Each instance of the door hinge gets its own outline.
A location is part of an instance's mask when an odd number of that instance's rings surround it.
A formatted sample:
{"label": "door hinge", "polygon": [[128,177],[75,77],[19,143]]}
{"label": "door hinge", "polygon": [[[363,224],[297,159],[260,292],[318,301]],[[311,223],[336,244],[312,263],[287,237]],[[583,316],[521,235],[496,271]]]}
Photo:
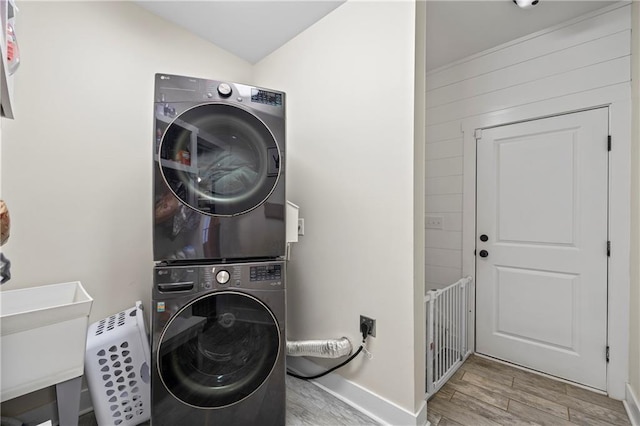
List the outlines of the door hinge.
{"label": "door hinge", "polygon": [[608,364],[610,360],[610,347],[608,346],[606,346],[606,351],[605,355],[606,361]]}
{"label": "door hinge", "polygon": [[608,135],[607,142],[608,151],[611,151],[612,149],[612,139],[611,135]]}
{"label": "door hinge", "polygon": [[607,257],[610,257],[611,255],[611,242],[609,241],[607,241]]}

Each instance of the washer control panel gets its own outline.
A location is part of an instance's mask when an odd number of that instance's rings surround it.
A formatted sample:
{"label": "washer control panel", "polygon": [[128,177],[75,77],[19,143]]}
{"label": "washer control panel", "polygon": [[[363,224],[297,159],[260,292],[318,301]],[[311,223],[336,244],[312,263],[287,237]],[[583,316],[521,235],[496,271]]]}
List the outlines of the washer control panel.
{"label": "washer control panel", "polygon": [[268,265],[252,266],[250,269],[250,281],[281,281],[282,277],[282,266],[278,264],[274,264],[272,265]]}
{"label": "washer control panel", "polygon": [[230,275],[228,271],[224,270],[220,270],[216,275],[216,280],[218,283],[223,285],[228,283],[230,278]]}
{"label": "washer control panel", "polygon": [[207,291],[218,289],[231,289],[235,288],[256,289],[272,289],[285,288],[285,265],[283,261],[273,261],[271,262],[258,262],[231,264],[188,266],[161,266],[155,268],[155,289],[161,293],[187,293]]}

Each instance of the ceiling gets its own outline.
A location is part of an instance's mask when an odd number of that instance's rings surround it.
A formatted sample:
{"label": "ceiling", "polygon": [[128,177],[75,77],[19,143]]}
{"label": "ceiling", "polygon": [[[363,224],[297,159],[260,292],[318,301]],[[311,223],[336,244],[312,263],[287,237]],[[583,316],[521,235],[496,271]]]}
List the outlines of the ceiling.
{"label": "ceiling", "polygon": [[534,8],[522,9],[516,6],[511,0],[489,1],[445,1],[427,1],[427,38],[426,42],[427,56],[427,70],[434,69],[454,61],[563,22],[591,11],[611,5],[614,1],[576,0],[571,1],[541,0]]}
{"label": "ceiling", "polygon": [[[345,1],[313,0],[226,0],[192,1],[170,0],[137,0],[136,4],[182,27],[251,63],[256,63],[340,6]],[[610,5],[615,1],[575,0],[568,1],[554,0],[541,0],[537,6],[529,9],[520,9],[510,0],[476,0],[468,1],[446,0],[428,0],[426,4],[427,10],[427,70],[434,69],[454,61],[554,25],[583,14]]]}
{"label": "ceiling", "polygon": [[283,1],[265,0],[216,0],[192,1],[170,0],[137,0],[137,4],[155,14],[180,26],[230,52],[252,63],[256,63],[309,27],[340,5],[344,1],[312,0],[287,0]]}

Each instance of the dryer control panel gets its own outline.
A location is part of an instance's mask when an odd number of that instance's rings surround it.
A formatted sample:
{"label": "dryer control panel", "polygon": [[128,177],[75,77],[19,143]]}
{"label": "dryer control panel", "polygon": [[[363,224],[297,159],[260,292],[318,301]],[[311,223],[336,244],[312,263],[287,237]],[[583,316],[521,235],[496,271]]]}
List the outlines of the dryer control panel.
{"label": "dryer control panel", "polygon": [[283,106],[283,98],[282,93],[268,91],[263,89],[251,88],[251,102],[260,103],[275,106]]}

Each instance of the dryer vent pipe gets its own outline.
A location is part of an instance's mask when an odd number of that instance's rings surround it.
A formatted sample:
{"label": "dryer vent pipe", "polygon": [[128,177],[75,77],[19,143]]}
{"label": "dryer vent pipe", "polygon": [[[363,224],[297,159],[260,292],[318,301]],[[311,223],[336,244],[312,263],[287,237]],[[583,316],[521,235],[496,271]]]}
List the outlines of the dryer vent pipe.
{"label": "dryer vent pipe", "polygon": [[352,347],[351,343],[345,336],[339,339],[317,340],[291,341],[287,341],[287,356],[306,356],[322,358],[338,358],[350,355],[352,351]]}

